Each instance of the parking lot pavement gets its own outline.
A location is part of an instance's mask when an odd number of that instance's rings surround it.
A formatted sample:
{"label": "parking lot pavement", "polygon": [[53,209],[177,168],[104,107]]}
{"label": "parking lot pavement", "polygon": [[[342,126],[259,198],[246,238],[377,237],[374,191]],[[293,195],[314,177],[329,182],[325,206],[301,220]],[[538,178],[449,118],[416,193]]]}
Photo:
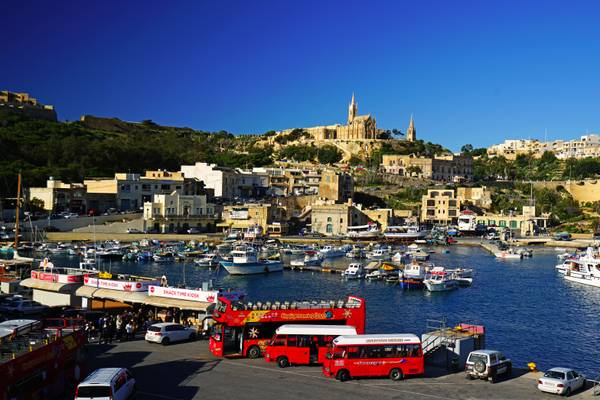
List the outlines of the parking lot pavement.
{"label": "parking lot pavement", "polygon": [[[396,382],[385,379],[360,379],[342,383],[322,375],[320,367],[293,367],[282,369],[261,359],[217,359],[209,353],[206,341],[201,341],[163,346],[138,340],[124,343],[115,342],[111,345],[88,345],[87,355],[90,371],[102,367],[126,367],[131,369],[138,383],[137,399],[183,400],[217,398],[276,400],[306,400],[310,398],[333,400],[345,400],[370,398],[387,399],[486,399],[548,399],[548,395],[540,393],[535,387],[537,374],[523,373],[519,376],[493,384],[483,381],[470,381],[465,379],[463,373],[447,374],[429,368],[427,376]],[[575,394],[574,398],[588,398],[589,392],[582,394]],[[64,398],[72,399],[72,395]]]}

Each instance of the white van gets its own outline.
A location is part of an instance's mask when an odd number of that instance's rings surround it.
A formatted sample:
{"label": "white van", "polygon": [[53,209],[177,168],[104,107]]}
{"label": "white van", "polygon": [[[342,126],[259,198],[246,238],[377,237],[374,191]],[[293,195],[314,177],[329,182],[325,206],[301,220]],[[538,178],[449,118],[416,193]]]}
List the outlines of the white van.
{"label": "white van", "polygon": [[132,396],[135,390],[135,380],[129,371],[124,368],[102,368],[93,372],[83,381],[78,385],[75,396],[75,400],[122,400],[127,399]]}

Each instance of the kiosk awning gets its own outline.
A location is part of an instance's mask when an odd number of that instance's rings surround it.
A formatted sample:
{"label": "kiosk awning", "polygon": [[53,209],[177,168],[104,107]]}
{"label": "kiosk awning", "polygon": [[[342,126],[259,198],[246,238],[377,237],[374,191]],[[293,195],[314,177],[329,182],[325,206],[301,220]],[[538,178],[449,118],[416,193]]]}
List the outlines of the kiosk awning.
{"label": "kiosk awning", "polygon": [[70,294],[75,293],[80,284],[51,282],[49,281],[40,280],[31,278],[28,278],[21,281],[19,285],[35,289],[37,289],[60,293]]}
{"label": "kiosk awning", "polygon": [[125,303],[147,303],[148,296],[146,292],[129,292],[117,290],[109,289],[103,289],[98,289],[93,292],[93,298],[109,299]]}
{"label": "kiosk awning", "polygon": [[153,296],[148,296],[146,300],[146,304],[158,307],[171,308],[178,308],[184,310],[199,311],[204,312],[208,311],[206,310],[214,304],[212,303],[195,301],[176,299],[163,297]]}
{"label": "kiosk awning", "polygon": [[97,287],[87,286],[86,287],[85,285],[80,287],[76,290],[75,295],[82,297],[91,298],[93,297],[93,293],[98,289]]}

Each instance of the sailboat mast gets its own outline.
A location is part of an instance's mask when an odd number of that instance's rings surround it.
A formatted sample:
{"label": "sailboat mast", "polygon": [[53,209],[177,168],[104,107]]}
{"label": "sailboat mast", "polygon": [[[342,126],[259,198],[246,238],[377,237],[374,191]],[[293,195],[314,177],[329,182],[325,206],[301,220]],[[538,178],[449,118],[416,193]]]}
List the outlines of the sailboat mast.
{"label": "sailboat mast", "polygon": [[21,174],[19,171],[18,178],[17,194],[16,203],[16,207],[15,228],[15,232],[14,251],[16,252],[17,250],[19,238],[19,218],[20,210],[21,188]]}

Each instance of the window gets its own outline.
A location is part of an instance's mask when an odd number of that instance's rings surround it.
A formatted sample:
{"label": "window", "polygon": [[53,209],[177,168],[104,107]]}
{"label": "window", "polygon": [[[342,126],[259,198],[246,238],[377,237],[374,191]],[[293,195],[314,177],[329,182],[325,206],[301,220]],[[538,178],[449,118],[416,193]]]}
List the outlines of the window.
{"label": "window", "polygon": [[327,217],[327,222],[332,222],[332,217]]}
{"label": "window", "polygon": [[514,229],[515,229],[519,226],[518,225],[517,221],[513,220],[511,221],[510,222],[510,227]]}
{"label": "window", "polygon": [[282,336],[278,336],[275,338],[273,340],[270,344],[272,346],[284,346],[286,345],[287,335],[280,335]]}

